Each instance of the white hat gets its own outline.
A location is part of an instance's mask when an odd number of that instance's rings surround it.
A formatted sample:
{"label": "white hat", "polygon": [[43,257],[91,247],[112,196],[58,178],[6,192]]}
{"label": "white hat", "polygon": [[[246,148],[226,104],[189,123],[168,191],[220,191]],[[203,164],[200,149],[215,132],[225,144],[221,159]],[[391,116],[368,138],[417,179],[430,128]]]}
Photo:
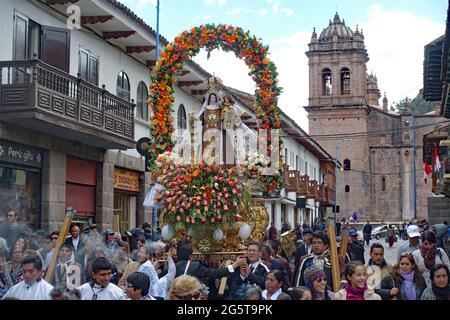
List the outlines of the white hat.
{"label": "white hat", "polygon": [[415,225],[411,225],[407,227],[407,233],[409,237],[410,238],[419,237],[421,236],[420,231],[418,226]]}

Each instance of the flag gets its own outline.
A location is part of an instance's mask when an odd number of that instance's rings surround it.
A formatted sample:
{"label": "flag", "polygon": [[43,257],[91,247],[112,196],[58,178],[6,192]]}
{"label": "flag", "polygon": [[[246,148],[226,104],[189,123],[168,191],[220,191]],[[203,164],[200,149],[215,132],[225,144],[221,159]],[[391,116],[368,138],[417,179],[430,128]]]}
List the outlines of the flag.
{"label": "flag", "polygon": [[441,164],[439,158],[439,153],[438,148],[436,144],[434,144],[433,157],[433,163],[434,171],[435,173],[439,173],[441,170]]}
{"label": "flag", "polygon": [[432,167],[427,163],[425,161],[424,166],[424,174],[423,179],[425,184],[427,184],[428,179],[432,173],[433,171]]}

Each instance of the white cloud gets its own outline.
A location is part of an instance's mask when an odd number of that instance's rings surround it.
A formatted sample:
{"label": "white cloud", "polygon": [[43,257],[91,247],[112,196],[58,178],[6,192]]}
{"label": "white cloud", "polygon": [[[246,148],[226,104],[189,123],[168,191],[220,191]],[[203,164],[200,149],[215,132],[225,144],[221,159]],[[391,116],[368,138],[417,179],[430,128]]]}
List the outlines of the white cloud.
{"label": "white cloud", "polygon": [[266,9],[260,9],[258,12],[259,15],[262,16],[266,16],[268,12],[267,11]]}
{"label": "white cloud", "polygon": [[308,104],[309,84],[309,75],[308,60],[305,54],[308,48],[307,44],[309,43],[311,36],[311,32],[299,32],[290,36],[282,37],[271,45],[271,54],[269,57],[276,64],[279,75],[279,86],[283,88],[283,91],[279,98],[279,106],[286,114],[297,122],[301,126],[303,130],[308,131],[307,112],[302,108]]}
{"label": "white cloud", "polygon": [[238,58],[231,52],[225,52],[221,50],[215,50],[211,52],[210,59],[207,59],[207,53],[205,50],[201,50],[199,54],[194,59],[194,61],[201,65],[206,70],[211,73],[213,73],[220,78],[224,83],[226,85],[248,93],[254,93],[255,85],[248,73],[248,68],[243,61]]}
{"label": "white cloud", "polygon": [[204,16],[198,15],[193,18],[191,18],[191,21],[195,22],[198,21],[206,21],[212,18],[210,17],[212,16],[206,15]]}
{"label": "white cloud", "polygon": [[415,97],[423,86],[423,74],[424,46],[445,33],[445,24],[433,22],[407,11],[391,11],[383,9],[380,5],[375,5],[369,8],[369,20],[359,25],[364,30],[365,42],[370,60],[367,66],[368,72],[372,70],[377,75],[379,87],[382,93],[386,91],[390,103],[401,100],[406,96]]}
{"label": "white cloud", "polygon": [[218,5],[222,6],[227,3],[228,0],[203,0],[201,1],[205,4],[203,5],[210,6]]}
{"label": "white cloud", "polygon": [[292,9],[285,7],[283,7],[281,6],[282,2],[280,1],[276,1],[268,0],[268,4],[272,4],[272,12],[276,15],[280,14],[284,14],[287,16],[291,16],[295,13],[294,12]]}
{"label": "white cloud", "polygon": [[133,9],[133,10],[140,9],[141,9],[150,5],[155,8],[157,4],[157,0],[120,0],[121,3]]}
{"label": "white cloud", "polygon": [[229,15],[235,16],[241,14],[244,10],[244,8],[242,7],[239,7],[235,8],[228,12],[226,13]]}

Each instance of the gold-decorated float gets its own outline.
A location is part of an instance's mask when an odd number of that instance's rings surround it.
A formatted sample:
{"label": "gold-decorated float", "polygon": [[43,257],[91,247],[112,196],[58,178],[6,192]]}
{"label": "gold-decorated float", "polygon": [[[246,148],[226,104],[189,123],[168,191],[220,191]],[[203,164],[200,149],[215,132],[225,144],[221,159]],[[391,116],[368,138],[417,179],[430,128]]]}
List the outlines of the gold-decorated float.
{"label": "gold-decorated float", "polygon": [[[189,236],[195,252],[205,254],[242,251],[249,240],[261,241],[269,224],[269,216],[265,207],[251,197],[257,193],[263,196],[279,191],[282,186],[279,158],[282,140],[270,130],[281,128],[280,111],[277,106],[279,91],[276,67],[267,56],[268,50],[256,37],[238,27],[208,24],[183,32],[167,45],[156,65],[152,80],[149,104],[152,109],[149,165],[158,190],[155,200],[161,208],[159,222],[165,240]],[[217,48],[233,52],[249,66],[249,74],[256,83],[255,99],[252,107],[256,115],[258,127],[264,130],[264,136],[259,135],[244,124],[240,117],[240,109],[236,106],[232,96],[215,76],[207,80],[209,90],[199,111],[189,115],[189,132],[184,136],[178,136],[177,140],[188,139],[189,150],[174,148],[173,86],[185,63],[199,52],[202,47],[209,52]],[[248,155],[241,139],[244,135],[253,137],[259,151]],[[224,151],[230,142],[234,146],[232,154]],[[230,130],[238,134],[229,134]]]}

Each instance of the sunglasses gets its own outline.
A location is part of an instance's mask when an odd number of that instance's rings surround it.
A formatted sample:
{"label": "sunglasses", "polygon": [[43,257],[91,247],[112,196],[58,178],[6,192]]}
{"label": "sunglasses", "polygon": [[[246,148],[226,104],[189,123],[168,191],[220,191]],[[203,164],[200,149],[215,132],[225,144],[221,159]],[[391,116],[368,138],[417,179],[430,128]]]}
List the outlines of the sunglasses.
{"label": "sunglasses", "polygon": [[202,294],[198,291],[193,294],[183,295],[175,295],[178,299],[183,300],[198,300]]}
{"label": "sunglasses", "polygon": [[315,280],[320,283],[323,282],[327,282],[327,278],[326,277],[322,277]]}

